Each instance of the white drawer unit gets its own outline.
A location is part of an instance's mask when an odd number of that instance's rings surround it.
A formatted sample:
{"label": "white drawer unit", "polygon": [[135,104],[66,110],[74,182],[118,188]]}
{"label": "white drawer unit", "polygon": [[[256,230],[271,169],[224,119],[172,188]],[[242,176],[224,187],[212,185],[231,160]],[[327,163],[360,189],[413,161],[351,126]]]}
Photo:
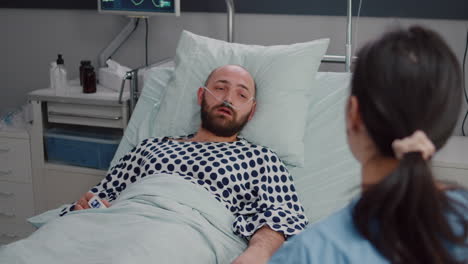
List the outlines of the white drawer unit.
{"label": "white drawer unit", "polygon": [[33,198],[32,185],[30,184],[15,183],[9,182],[2,182],[0,186],[0,217],[30,217],[34,215],[32,202]]}
{"label": "white drawer unit", "polygon": [[42,107],[46,110],[44,123],[41,125],[47,124],[47,122],[65,124],[88,126],[94,127],[125,128],[128,122],[129,113],[128,104],[129,97],[128,93],[124,93],[120,101],[119,93],[98,85],[96,93],[88,94],[82,93],[79,85],[76,81],[71,81],[72,88],[66,96],[56,96],[54,89],[42,89],[31,92],[28,96],[31,101],[41,103]]}
{"label": "white drawer unit", "polygon": [[48,122],[58,123],[80,125],[104,127],[118,128],[125,127],[126,121],[125,113],[122,112],[122,107],[118,106],[111,106],[91,105],[67,103],[55,102],[49,102],[47,105]]}
{"label": "white drawer unit", "polygon": [[1,182],[0,189],[0,236],[12,238],[22,238],[27,236],[34,230],[31,224],[27,223],[27,218],[34,216],[33,195],[32,184]]}
{"label": "white drawer unit", "polygon": [[[68,131],[86,134],[115,133],[121,135],[127,126],[129,115],[129,93],[123,93],[121,98],[118,92],[98,85],[96,93],[88,94],[82,93],[82,89],[76,81],[72,81],[70,89],[66,95],[56,95],[54,89],[44,89],[36,90],[28,94],[33,116],[33,123],[31,129],[31,153],[32,177],[34,196],[35,213],[40,214],[47,210],[53,209],[65,203],[69,203],[77,200],[93,186],[99,182],[106,174],[106,169],[92,169],[76,165],[82,163],[70,163],[54,160],[48,152],[50,146],[49,136],[51,131]],[[73,153],[72,147],[63,147],[63,153]]]}
{"label": "white drawer unit", "polygon": [[433,172],[436,178],[441,179],[441,180],[458,184],[468,189],[468,137],[454,136],[447,142],[446,146],[437,153],[433,159]]}
{"label": "white drawer unit", "polygon": [[21,238],[28,236],[34,229],[27,221],[28,218],[34,215],[34,201],[31,171],[30,145],[29,136],[26,131],[16,130],[18,131],[4,131],[0,132],[0,244],[9,243]]}
{"label": "white drawer unit", "polygon": [[31,183],[30,151],[29,140],[13,138],[9,137],[0,137],[0,181],[3,180],[20,182],[27,183]]}
{"label": "white drawer unit", "polygon": [[436,178],[446,182],[449,183],[454,183],[458,185],[460,185],[466,188],[468,188],[468,167],[466,168],[457,168],[457,164],[452,164],[442,163],[438,162],[440,163],[434,163],[433,166],[433,172]]}

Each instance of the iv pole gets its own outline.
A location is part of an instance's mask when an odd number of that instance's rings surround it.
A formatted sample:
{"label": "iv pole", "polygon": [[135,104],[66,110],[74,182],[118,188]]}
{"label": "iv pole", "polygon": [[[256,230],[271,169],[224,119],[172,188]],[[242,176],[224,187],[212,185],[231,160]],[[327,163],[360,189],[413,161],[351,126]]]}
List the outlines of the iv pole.
{"label": "iv pole", "polygon": [[352,61],[357,58],[353,56],[352,55],[352,0],[347,0],[347,24],[346,29],[347,29],[346,33],[345,56],[335,55],[325,55],[322,60],[322,62],[341,63],[345,62],[345,69],[346,73],[351,71],[351,67]]}
{"label": "iv pole", "polygon": [[234,4],[234,0],[226,0],[227,10],[228,15],[227,19],[228,31],[228,42],[232,43],[233,41],[234,43],[234,15],[235,11]]}

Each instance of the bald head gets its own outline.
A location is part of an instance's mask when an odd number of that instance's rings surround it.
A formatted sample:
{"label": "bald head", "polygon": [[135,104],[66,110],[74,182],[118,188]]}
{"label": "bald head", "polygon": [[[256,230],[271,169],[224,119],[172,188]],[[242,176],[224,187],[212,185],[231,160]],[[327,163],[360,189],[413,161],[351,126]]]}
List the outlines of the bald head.
{"label": "bald head", "polygon": [[252,97],[256,98],[255,97],[256,93],[256,84],[254,79],[250,73],[243,67],[238,65],[225,65],[217,68],[212,71],[207,78],[205,82],[205,86],[208,87],[211,82],[224,82],[223,77],[227,75],[234,76],[239,79],[239,85],[241,85],[251,93]]}
{"label": "bald head", "polygon": [[249,72],[241,66],[235,65],[226,65],[217,68],[210,73],[205,83],[205,87],[199,87],[197,95],[198,103],[201,107],[201,128],[219,137],[234,137],[239,133],[248,121],[252,119],[256,109],[255,90],[255,83],[253,78]]}

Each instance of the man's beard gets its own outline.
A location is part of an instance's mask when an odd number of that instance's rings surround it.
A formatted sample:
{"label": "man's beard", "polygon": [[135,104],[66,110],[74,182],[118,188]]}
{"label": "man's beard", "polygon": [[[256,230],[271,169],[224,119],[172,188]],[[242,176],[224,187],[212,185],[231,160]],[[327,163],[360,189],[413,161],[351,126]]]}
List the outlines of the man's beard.
{"label": "man's beard", "polygon": [[[237,112],[229,106],[223,104],[217,105],[209,109],[207,105],[204,96],[202,100],[201,111],[201,126],[215,135],[221,137],[231,137],[240,132],[248,121],[250,113],[249,113],[237,120]],[[227,120],[228,117],[223,116],[214,112],[221,107],[230,108],[232,115],[231,120]],[[225,120],[219,120],[223,118]]]}

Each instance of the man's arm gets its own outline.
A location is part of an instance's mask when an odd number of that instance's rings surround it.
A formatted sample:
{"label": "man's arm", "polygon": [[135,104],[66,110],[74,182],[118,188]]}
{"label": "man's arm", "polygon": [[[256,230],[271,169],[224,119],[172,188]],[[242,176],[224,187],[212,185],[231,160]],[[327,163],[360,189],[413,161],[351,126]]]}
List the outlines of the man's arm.
{"label": "man's arm", "polygon": [[262,263],[267,263],[270,258],[283,243],[284,243],[285,239],[282,234],[271,229],[266,225],[261,228],[255,232],[250,241],[248,247],[239,257],[234,260],[233,264]]}
{"label": "man's arm", "polygon": [[[141,154],[145,149],[148,139],[145,139],[118,161],[119,163],[110,168],[105,178],[85,194],[77,201],[70,206],[64,207],[58,216],[65,216],[68,212],[77,210],[88,209],[88,202],[93,196],[97,195],[108,208],[111,202],[116,199],[125,188],[141,177],[143,169],[139,168],[143,166],[137,161],[145,159],[145,163],[147,158]],[[138,167],[139,167],[138,171],[134,170]]]}

